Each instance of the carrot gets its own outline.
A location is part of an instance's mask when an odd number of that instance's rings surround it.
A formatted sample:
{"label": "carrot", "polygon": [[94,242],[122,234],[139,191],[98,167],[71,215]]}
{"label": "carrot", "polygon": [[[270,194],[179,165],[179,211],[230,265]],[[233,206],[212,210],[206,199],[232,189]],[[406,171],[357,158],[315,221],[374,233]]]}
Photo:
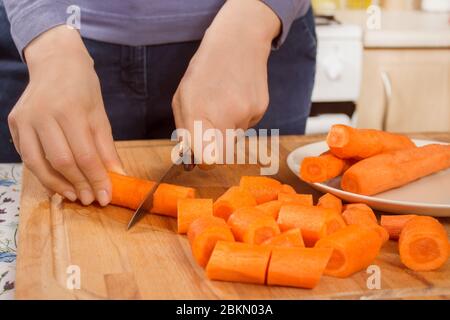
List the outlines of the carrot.
{"label": "carrot", "polygon": [[295,194],[297,193],[295,189],[291,186],[287,184],[283,184],[281,187],[281,188],[280,192],[285,193]]}
{"label": "carrot", "polygon": [[449,256],[449,245],[447,232],[442,224],[434,218],[426,216],[417,216],[410,219],[406,224],[401,232],[399,240],[399,246],[400,258],[403,264],[410,269],[417,271],[429,271],[438,269],[445,264]]}
{"label": "carrot", "polygon": [[343,228],[347,225],[344,220],[341,214],[336,211],[337,210],[331,209],[327,209],[326,215],[325,216],[326,230],[326,234],[329,235]]}
{"label": "carrot", "polygon": [[342,200],[335,196],[329,193],[327,193],[325,194],[319,198],[317,206],[322,208],[326,208],[331,209],[340,214],[342,213],[342,207],[343,209]]}
{"label": "carrot", "polygon": [[244,207],[236,210],[229,218],[227,222],[231,229],[237,241],[239,241],[251,244],[260,244],[266,240],[280,233],[280,230],[278,225],[273,217],[254,207]]}
{"label": "carrot", "polygon": [[377,155],[359,162],[354,165],[345,172],[342,178],[341,184],[342,190],[365,195],[372,195],[404,185],[420,178],[450,167],[450,145],[445,145],[434,144],[421,147],[413,148]]}
{"label": "carrot", "polygon": [[267,285],[273,285],[290,286],[295,287],[311,289],[317,286],[324,271],[333,250],[326,248],[307,248],[285,247],[276,247],[278,248],[273,248],[267,274]]}
{"label": "carrot", "polygon": [[256,206],[256,201],[254,197],[247,191],[237,186],[235,186],[230,188],[221,196],[214,202],[213,207],[214,215],[223,219],[227,220],[230,215],[237,209],[242,207],[251,206]]}
{"label": "carrot", "polygon": [[395,134],[378,130],[370,129],[358,129],[343,125],[334,125],[329,132],[326,140],[332,154],[340,158],[345,159],[351,158],[364,159],[381,153],[395,151],[415,147],[415,145],[410,138],[403,135]]}
{"label": "carrot", "polygon": [[417,216],[415,215],[382,215],[381,218],[380,225],[388,232],[389,236],[390,239],[394,240],[398,240],[399,237],[402,230],[408,221]]}
{"label": "carrot", "polygon": [[271,215],[274,219],[277,219],[278,218],[278,214],[280,209],[283,204],[283,202],[278,200],[274,200],[272,201],[266,202],[255,207],[263,211],[267,214]]}
{"label": "carrot", "polygon": [[111,204],[120,206],[136,210],[139,206],[145,197],[152,188],[154,186],[155,182],[143,179],[127,176],[122,175],[112,172],[108,172],[108,174],[112,184],[112,191]]}
{"label": "carrot", "polygon": [[387,231],[382,227],[378,223],[377,219],[373,211],[370,207],[365,204],[349,204],[345,206],[342,216],[348,225],[359,225],[371,228],[378,233],[383,244],[389,239],[389,235]]}
{"label": "carrot", "polygon": [[324,274],[336,277],[344,278],[368,267],[374,260],[377,256],[380,250],[382,242],[378,234],[372,229],[357,225],[350,225],[318,241],[315,246],[317,248],[330,248],[334,249],[326,268]]}
{"label": "carrot", "polygon": [[152,213],[170,216],[175,217],[177,216],[177,204],[179,199],[195,198],[196,193],[196,189],[164,183],[160,183],[153,196],[153,206],[150,212]]}
{"label": "carrot", "polygon": [[277,221],[280,227],[280,230],[284,232],[291,229],[297,228],[301,229],[304,242],[306,246],[313,246],[315,242],[326,235],[326,216],[329,209],[325,209],[312,206],[290,205],[285,205],[281,207]]}
{"label": "carrot", "polygon": [[204,216],[213,216],[213,203],[212,199],[191,199],[181,199],[178,201],[177,212],[177,219],[178,233],[184,234],[188,231],[190,224],[198,218]]}
{"label": "carrot", "polygon": [[280,191],[282,187],[281,183],[275,179],[263,176],[242,176],[240,180],[240,187],[245,190],[249,192],[255,199],[258,205],[259,204],[266,202],[277,199],[277,196]]}
{"label": "carrot", "polygon": [[[110,172],[109,175],[113,187],[111,204],[117,205],[136,210],[155,183],[151,181],[122,175]],[[196,190],[192,188],[162,183],[157,188],[153,196],[153,206],[150,212],[165,215],[176,217],[177,213],[177,203],[179,199],[191,198],[195,197]]]}
{"label": "carrot", "polygon": [[297,194],[283,193],[279,193],[278,196],[278,200],[283,202],[285,204],[312,206],[313,204],[313,198],[311,194]]}
{"label": "carrot", "polygon": [[209,279],[214,280],[263,284],[265,283],[267,269],[271,253],[271,247],[253,245],[244,243],[219,241],[216,245],[206,268],[206,274]]}
{"label": "carrot", "polygon": [[234,237],[229,227],[223,219],[212,216],[204,216],[197,219],[191,223],[187,234],[191,247],[193,255],[198,264],[202,267],[206,266],[217,241],[225,241],[232,242],[234,241]]}
{"label": "carrot", "polygon": [[301,232],[301,230],[297,228],[296,229],[292,229],[284,232],[280,234],[266,240],[261,244],[263,245],[277,246],[290,247],[304,247],[304,244]]}
{"label": "carrot", "polygon": [[299,175],[302,180],[311,183],[320,183],[336,177],[341,175],[349,166],[349,161],[339,158],[331,154],[326,153],[316,157],[305,157],[301,162]]}

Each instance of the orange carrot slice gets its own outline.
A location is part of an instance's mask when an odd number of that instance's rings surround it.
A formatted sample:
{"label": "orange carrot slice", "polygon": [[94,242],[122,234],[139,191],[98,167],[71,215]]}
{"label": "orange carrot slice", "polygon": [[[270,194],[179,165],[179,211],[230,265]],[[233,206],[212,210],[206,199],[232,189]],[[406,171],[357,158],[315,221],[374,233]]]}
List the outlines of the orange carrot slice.
{"label": "orange carrot slice", "polygon": [[331,153],[340,158],[345,159],[351,158],[364,159],[381,153],[406,149],[415,147],[415,146],[411,139],[403,135],[397,134],[371,129],[358,129],[343,125],[334,125],[328,134],[327,139],[327,143],[330,149]]}
{"label": "orange carrot slice", "polygon": [[271,252],[271,248],[267,247],[235,242],[227,242],[219,241],[216,245],[206,268],[206,274],[209,279],[215,280],[261,284],[265,283],[267,269]]}
{"label": "orange carrot slice", "polygon": [[439,171],[450,167],[450,145],[444,145],[432,144],[421,147],[411,148],[377,155],[359,162],[354,165],[345,172],[342,178],[341,185],[343,190],[364,195],[372,195],[404,185],[418,179]]}
{"label": "orange carrot slice", "polygon": [[330,258],[331,254],[333,250],[326,248],[305,248],[283,247],[277,247],[272,249],[272,253],[268,268],[267,279],[267,285],[275,285],[288,286],[311,289],[317,286]]}
{"label": "orange carrot slice", "polygon": [[278,200],[283,202],[284,204],[299,205],[312,206],[313,204],[313,198],[311,194],[299,194],[283,193],[279,193],[278,196]]}
{"label": "orange carrot slice", "polygon": [[258,205],[259,204],[266,202],[277,199],[277,196],[280,191],[282,187],[281,183],[275,179],[263,176],[242,176],[240,180],[240,187],[243,189],[248,191],[255,199]]}
{"label": "orange carrot slice", "polygon": [[329,193],[325,194],[319,198],[317,206],[323,208],[331,209],[340,214],[342,213],[342,207],[343,209],[342,201],[341,199]]}
{"label": "orange carrot slice", "polygon": [[342,159],[337,157],[332,154],[327,153],[316,157],[305,157],[302,161],[300,165],[300,170],[299,175],[302,180],[311,183],[320,183],[339,176],[349,167],[349,161]]}
{"label": "orange carrot slice", "polygon": [[189,199],[180,199],[178,202],[177,219],[178,233],[182,234],[187,233],[189,228],[190,224],[198,218],[204,216],[213,216],[213,203],[212,199],[201,199],[197,198],[192,199],[188,198]]}
{"label": "orange carrot slice", "polygon": [[260,244],[266,240],[281,233],[278,225],[273,217],[254,207],[244,207],[236,210],[229,218],[227,222],[231,229],[237,241],[240,241],[251,244]]}
{"label": "orange carrot slice", "polygon": [[326,234],[329,235],[343,228],[347,225],[344,220],[341,214],[336,211],[337,210],[331,209],[325,209],[327,210],[325,218],[326,222]]}
{"label": "orange carrot slice", "polygon": [[429,271],[438,269],[444,265],[449,256],[449,245],[447,232],[442,224],[434,218],[426,216],[416,216],[408,221],[401,232],[399,240],[399,246],[400,258],[403,264],[410,269],[417,271]]}
{"label": "orange carrot slice", "polygon": [[371,228],[378,233],[383,244],[389,239],[389,235],[387,231],[382,227],[378,223],[377,219],[372,209],[368,206],[364,204],[349,204],[345,206],[342,216],[348,225],[359,225]]}
{"label": "orange carrot slice", "polygon": [[283,184],[280,191],[282,193],[286,193],[295,194],[297,193],[295,189],[290,185],[286,184]]}
{"label": "orange carrot slice", "polygon": [[408,221],[412,219],[414,217],[416,217],[416,215],[383,215],[382,214],[380,223],[383,228],[385,228],[388,233],[391,240],[398,240],[399,237],[402,230]]}
{"label": "orange carrot slice", "polygon": [[326,268],[324,274],[336,277],[344,278],[368,267],[374,260],[377,256],[380,250],[382,242],[377,232],[372,229],[357,225],[350,225],[318,241],[315,246],[317,248],[330,248],[334,249]]}
{"label": "orange carrot slice", "polygon": [[248,191],[237,186],[234,186],[230,188],[221,196],[214,202],[213,207],[214,215],[223,219],[227,220],[230,215],[237,209],[242,207],[251,206],[256,206],[256,200]]}
{"label": "orange carrot slice", "polygon": [[303,240],[302,234],[300,229],[296,228],[297,229],[292,229],[284,232],[280,234],[268,239],[261,244],[263,245],[275,246],[290,247],[303,247],[305,246]]}
{"label": "orange carrot slice", "polygon": [[326,216],[329,209],[325,209],[312,206],[286,205],[281,207],[277,221],[282,232],[296,228],[302,229],[301,231],[305,245],[308,247],[314,246],[315,242],[326,235]]}
{"label": "orange carrot slice", "polygon": [[229,227],[223,219],[212,216],[205,216],[197,219],[191,223],[188,232],[188,237],[191,247],[193,255],[198,264],[202,267],[206,266],[217,241],[222,240],[220,241],[234,242],[234,237]]}
{"label": "orange carrot slice", "polygon": [[[117,205],[136,210],[144,199],[153,186],[155,182],[137,178],[122,175],[110,172],[109,174],[112,184],[112,197],[111,204]],[[176,217],[177,213],[177,203],[179,199],[195,198],[196,189],[164,183],[159,185],[153,196],[153,207],[149,212]]]}
{"label": "orange carrot slice", "polygon": [[263,211],[267,214],[271,215],[274,219],[277,219],[278,218],[278,214],[280,209],[283,204],[283,202],[278,200],[274,200],[272,201],[266,202],[255,207]]}

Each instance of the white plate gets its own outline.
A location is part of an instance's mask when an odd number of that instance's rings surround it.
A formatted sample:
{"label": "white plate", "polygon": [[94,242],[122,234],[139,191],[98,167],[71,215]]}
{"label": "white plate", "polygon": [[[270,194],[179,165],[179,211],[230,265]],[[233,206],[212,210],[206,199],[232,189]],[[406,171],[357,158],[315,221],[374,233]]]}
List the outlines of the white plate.
{"label": "white plate", "polygon": [[[411,214],[419,214],[440,217],[450,217],[450,169],[448,169],[423,178],[401,187],[394,189],[372,196],[366,196],[344,191],[340,187],[340,177],[328,181],[324,183],[308,183],[314,188],[325,193],[327,192],[335,195],[348,202],[354,202],[365,203],[377,210],[394,213]],[[287,159],[287,163],[290,169],[298,176],[299,168],[302,159],[309,156],[317,156],[328,150],[327,143],[323,141],[303,146],[296,149],[290,153]],[[446,143],[435,141],[414,139],[413,141],[419,146],[435,143],[445,144]]]}

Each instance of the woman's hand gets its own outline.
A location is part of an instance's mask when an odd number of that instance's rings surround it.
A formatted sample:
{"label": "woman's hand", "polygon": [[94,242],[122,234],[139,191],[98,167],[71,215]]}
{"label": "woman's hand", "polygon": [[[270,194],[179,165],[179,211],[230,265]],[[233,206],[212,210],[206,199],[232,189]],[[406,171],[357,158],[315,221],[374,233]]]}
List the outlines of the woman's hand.
{"label": "woman's hand", "polygon": [[186,72],[173,98],[172,105],[177,128],[183,128],[188,129],[193,137],[193,125],[196,120],[202,121],[203,130],[211,128],[218,129],[223,132],[228,128],[233,129],[239,128],[246,129],[254,125],[261,119],[267,108],[269,100],[267,77],[267,63],[273,39],[279,34],[281,26],[280,20],[270,8],[258,0],[228,0],[221,9],[208,29],[197,52],[192,59]]}
{"label": "woman's hand", "polygon": [[96,199],[101,205],[107,205],[111,197],[111,184],[107,174],[107,170],[122,172],[122,166],[115,149],[110,126],[103,104],[98,77],[94,70],[93,63],[77,31],[62,25],[46,32],[33,41],[25,50],[25,55],[29,69],[30,81],[25,91],[9,115],[8,120],[15,146],[25,164],[38,178],[47,189],[60,194],[72,201],[80,199],[83,204],[88,205]]}

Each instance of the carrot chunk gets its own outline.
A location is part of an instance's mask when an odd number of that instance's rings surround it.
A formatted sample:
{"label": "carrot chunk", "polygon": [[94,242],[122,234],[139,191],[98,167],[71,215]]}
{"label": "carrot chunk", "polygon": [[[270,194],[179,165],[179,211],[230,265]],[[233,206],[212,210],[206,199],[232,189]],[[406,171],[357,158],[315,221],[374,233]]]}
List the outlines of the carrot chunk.
{"label": "carrot chunk", "polygon": [[437,219],[426,216],[417,216],[410,219],[406,224],[401,232],[399,240],[399,246],[400,258],[403,264],[410,269],[417,271],[429,271],[438,269],[445,264],[449,256],[449,245],[447,232],[444,227]]}
{"label": "carrot chunk", "polygon": [[296,228],[297,229],[292,229],[284,232],[280,234],[268,239],[261,244],[263,245],[275,246],[290,247],[305,247],[300,229]]}
{"label": "carrot chunk", "polygon": [[382,242],[377,232],[372,229],[357,225],[350,225],[318,241],[315,246],[317,248],[330,248],[334,249],[324,273],[331,276],[344,278],[368,267],[374,260],[377,256],[380,250]]}
{"label": "carrot chunk", "polygon": [[411,139],[403,135],[397,134],[371,129],[358,129],[343,125],[334,125],[329,132],[326,140],[332,154],[340,158],[345,159],[351,158],[364,159],[381,153],[394,151],[411,148],[415,147],[415,146]]}
{"label": "carrot chunk", "polygon": [[343,228],[347,225],[344,220],[341,214],[336,211],[332,209],[326,209],[325,222],[326,220],[326,234],[329,235]]}
{"label": "carrot chunk", "polygon": [[240,180],[240,187],[245,190],[249,192],[255,199],[258,205],[259,204],[266,202],[277,199],[277,196],[280,191],[282,187],[281,183],[275,179],[263,176],[242,176]]}
{"label": "carrot chunk", "polygon": [[278,247],[273,248],[271,258],[269,264],[267,276],[267,285],[275,285],[288,286],[311,289],[317,286],[328,262],[333,250],[326,248],[307,248],[285,247]]}
{"label": "carrot chunk", "polygon": [[[117,205],[136,210],[154,185],[155,182],[137,178],[131,177],[109,172],[109,176],[113,185],[111,204]],[[153,207],[149,212],[176,217],[177,213],[177,203],[179,199],[191,198],[195,197],[196,189],[164,183],[158,186],[153,196]]]}
{"label": "carrot chunk", "polygon": [[281,233],[278,225],[273,217],[254,207],[244,207],[236,210],[229,218],[227,222],[231,229],[237,241],[239,241],[251,244],[260,244],[266,240]]}
{"label": "carrot chunk", "polygon": [[227,220],[230,215],[237,209],[242,207],[251,206],[256,206],[257,204],[255,198],[246,190],[237,186],[231,187],[221,196],[214,202],[213,207],[214,215],[223,219]]}
{"label": "carrot chunk", "polygon": [[431,144],[422,147],[412,148],[377,155],[359,162],[354,165],[347,170],[342,177],[341,186],[343,190],[364,195],[372,195],[398,187],[402,186],[413,181],[431,174],[450,167],[450,145]]}
{"label": "carrot chunk", "polygon": [[387,231],[382,227],[378,223],[377,219],[373,211],[370,207],[365,204],[347,204],[342,216],[348,225],[359,225],[371,228],[378,233],[383,244],[389,239],[389,235]]}
{"label": "carrot chunk", "polygon": [[194,258],[201,267],[205,267],[218,240],[230,242],[234,242],[234,237],[229,227],[223,219],[212,216],[204,216],[197,219],[191,223],[187,234],[191,247]]}
{"label": "carrot chunk", "polygon": [[178,233],[182,234],[187,233],[189,228],[190,224],[198,218],[204,216],[213,216],[213,203],[212,199],[186,198],[188,199],[180,199],[178,202],[177,219]]}
{"label": "carrot chunk", "polygon": [[280,209],[283,204],[283,202],[278,200],[274,200],[272,201],[266,202],[256,206],[256,208],[257,208],[263,211],[267,214],[271,215],[274,219],[277,219],[278,218],[278,214]]}
{"label": "carrot chunk", "polygon": [[387,231],[391,240],[398,240],[399,237],[402,230],[408,221],[410,220],[414,217],[416,217],[416,215],[383,215],[382,214],[380,223],[383,228]]}
{"label": "carrot chunk", "polygon": [[336,177],[341,175],[349,166],[349,161],[337,157],[332,154],[326,153],[316,157],[305,157],[301,162],[299,175],[302,180],[311,183],[320,183]]}
{"label": "carrot chunk", "polygon": [[311,194],[299,194],[283,193],[279,193],[278,196],[278,200],[283,202],[285,204],[312,206],[313,204],[313,198]]}
{"label": "carrot chunk", "polygon": [[297,193],[295,189],[290,185],[286,184],[283,184],[281,187],[281,188],[280,192],[283,193],[288,193],[295,194]]}
{"label": "carrot chunk", "polygon": [[271,248],[264,246],[260,246],[236,242],[226,242],[220,241],[216,244],[206,269],[206,274],[209,279],[215,280],[261,284],[265,284],[266,274],[271,253]]}
{"label": "carrot chunk", "polygon": [[277,221],[282,232],[296,228],[300,228],[305,245],[308,247],[314,246],[315,242],[326,235],[326,216],[329,209],[325,209],[312,206],[290,205],[286,205],[281,207]]}
{"label": "carrot chunk", "polygon": [[341,199],[329,193],[325,194],[319,198],[317,206],[323,208],[331,209],[340,214],[342,213],[342,207],[343,209],[342,201]]}

